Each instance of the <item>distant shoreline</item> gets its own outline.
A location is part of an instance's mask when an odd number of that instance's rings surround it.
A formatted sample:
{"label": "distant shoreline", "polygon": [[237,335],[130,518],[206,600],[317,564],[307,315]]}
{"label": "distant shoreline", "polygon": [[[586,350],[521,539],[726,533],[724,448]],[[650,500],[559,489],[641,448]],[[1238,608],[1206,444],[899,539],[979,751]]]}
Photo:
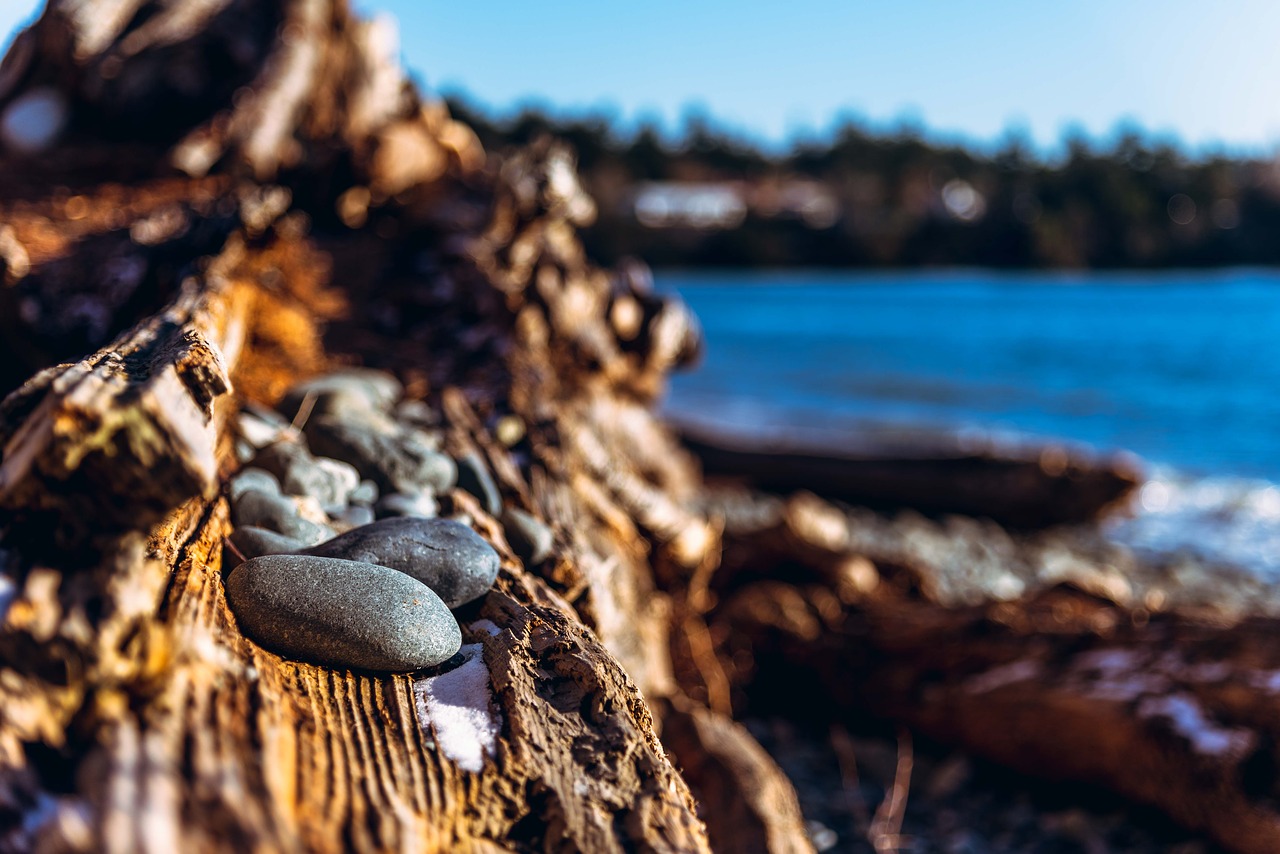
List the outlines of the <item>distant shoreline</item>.
{"label": "distant shoreline", "polygon": [[1152,274],[1174,278],[1201,279],[1215,276],[1256,275],[1275,278],[1280,283],[1280,262],[1268,265],[1252,264],[1204,266],[1067,268],[1063,267],[986,267],[978,265],[856,266],[820,266],[804,265],[756,266],[714,265],[690,266],[673,265],[652,267],[652,274],[658,279],[667,276],[693,277],[711,279],[721,276],[735,276],[738,283],[746,283],[753,279],[768,279],[800,273],[806,276],[839,278],[864,277],[869,279],[908,276],[914,278],[957,278],[970,275],[999,278],[1075,279],[1114,278],[1148,279],[1134,284],[1158,286],[1164,283],[1148,280]]}

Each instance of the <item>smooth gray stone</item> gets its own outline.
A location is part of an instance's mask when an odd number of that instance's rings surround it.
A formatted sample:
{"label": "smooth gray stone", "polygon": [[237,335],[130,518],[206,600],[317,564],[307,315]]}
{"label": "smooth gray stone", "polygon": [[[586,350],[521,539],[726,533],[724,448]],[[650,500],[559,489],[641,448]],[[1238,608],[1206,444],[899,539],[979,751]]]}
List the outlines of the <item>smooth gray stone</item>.
{"label": "smooth gray stone", "polygon": [[270,494],[256,490],[248,490],[232,503],[232,521],[237,526],[253,526],[267,529],[301,541],[305,546],[319,543],[333,536],[333,531],[326,526],[301,518],[296,504],[288,497]]}
{"label": "smooth gray stone", "polygon": [[354,467],[342,461],[318,456],[314,462],[314,472],[308,485],[311,490],[300,494],[311,495],[322,503],[344,504],[350,501],[350,495],[358,488],[361,481],[360,476]]}
{"label": "smooth gray stone", "polygon": [[345,415],[366,410],[386,412],[403,393],[403,387],[393,375],[385,372],[367,369],[353,368],[298,383],[288,391],[278,405],[277,410],[288,419],[294,419],[308,394],[312,396],[314,402],[309,417],[328,415]]}
{"label": "smooth gray stone", "polygon": [[249,463],[258,450],[250,443],[240,438],[235,438],[233,442],[233,451],[236,461],[242,465]]}
{"label": "smooth gray stone", "polygon": [[280,441],[271,444],[261,449],[254,461],[255,467],[269,472],[278,480],[283,480],[290,467],[300,461],[308,462],[313,458],[310,452],[300,442]]}
{"label": "smooth gray stone", "polygon": [[548,526],[530,514],[522,510],[508,507],[504,510],[501,517],[505,535],[513,550],[527,564],[535,564],[541,562],[550,556],[553,546],[553,533]]}
{"label": "smooth gray stone", "polygon": [[249,560],[234,568],[226,579],[227,599],[244,634],[265,648],[280,655],[333,667],[396,672],[417,670],[446,661],[460,650],[461,628],[440,598],[422,583],[405,574],[383,566],[329,558],[295,555],[268,555]]}
{"label": "smooth gray stone", "polygon": [[396,419],[416,427],[434,427],[439,425],[441,420],[440,413],[424,401],[413,399],[401,401],[394,409]]}
{"label": "smooth gray stone", "polygon": [[373,563],[399,570],[427,585],[451,608],[476,599],[491,588],[498,575],[500,559],[493,547],[470,528],[450,520],[409,518],[389,518],[354,529],[327,542],[302,550],[302,554]]}
{"label": "smooth gray stone", "polygon": [[439,493],[451,489],[456,482],[457,468],[451,457],[430,448],[406,431],[391,433],[354,421],[325,416],[308,422],[306,434],[313,450],[319,454],[348,462],[355,467],[362,477],[373,480],[382,491],[411,493],[428,490]]}
{"label": "smooth gray stone", "polygon": [[486,512],[495,517],[501,512],[502,506],[501,494],[487,466],[479,454],[473,451],[464,455],[457,460],[458,473],[457,486],[477,498]]}
{"label": "smooth gray stone", "polygon": [[256,448],[262,448],[296,433],[276,412],[246,405],[237,417],[237,431],[239,436]]}
{"label": "smooth gray stone", "polygon": [[265,528],[248,526],[236,527],[229,538],[243,557],[248,559],[268,554],[281,554],[290,553],[306,547],[308,544]]}
{"label": "smooth gray stone", "polygon": [[357,505],[351,505],[334,514],[330,514],[333,522],[345,530],[348,530],[373,523],[376,517],[373,509],[367,506]]}
{"label": "smooth gray stone", "polygon": [[321,505],[345,505],[351,492],[358,487],[360,477],[353,467],[341,461],[314,457],[302,443],[290,441],[281,441],[262,449],[254,461],[255,465],[271,473],[278,479],[282,492],[291,495],[314,497]]}
{"label": "smooth gray stone", "polygon": [[377,518],[411,517],[424,518],[435,518],[438,514],[439,508],[436,499],[429,493],[392,493],[383,497],[375,504],[374,509]]}
{"label": "smooth gray stone", "polygon": [[233,476],[230,482],[229,493],[233,502],[237,501],[242,494],[253,489],[270,495],[281,495],[280,485],[276,477],[269,472],[261,468],[251,466],[243,469]]}
{"label": "smooth gray stone", "polygon": [[361,481],[359,485],[348,497],[348,502],[354,505],[371,506],[377,501],[380,493],[376,484],[370,480],[366,479]]}
{"label": "smooth gray stone", "polygon": [[254,461],[257,466],[276,476],[284,494],[313,497],[323,506],[346,505],[351,493],[358,487],[360,478],[353,466],[339,460],[313,456],[302,443],[291,441],[281,441],[262,449]]}

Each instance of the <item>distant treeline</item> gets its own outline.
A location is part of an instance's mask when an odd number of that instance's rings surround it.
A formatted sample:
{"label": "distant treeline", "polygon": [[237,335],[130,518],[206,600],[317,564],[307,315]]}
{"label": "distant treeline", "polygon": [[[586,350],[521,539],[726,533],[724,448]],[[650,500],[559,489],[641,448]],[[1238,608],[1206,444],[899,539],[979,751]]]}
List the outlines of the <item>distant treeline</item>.
{"label": "distant treeline", "polygon": [[[500,124],[460,102],[450,101],[454,113],[472,124],[489,150],[527,143],[546,133],[568,141],[577,152],[582,177],[601,208],[597,222],[585,235],[590,253],[607,263],[632,254],[660,266],[874,266],[975,265],[1006,267],[1145,267],[1280,264],[1280,168],[1275,161],[1210,157],[1194,160],[1170,145],[1150,143],[1134,133],[1104,149],[1073,139],[1061,159],[1049,163],[1015,140],[992,155],[926,142],[913,133],[877,134],[850,123],[835,132],[828,143],[800,143],[784,154],[769,154],[695,120],[679,142],[666,141],[654,128],[642,128],[631,137],[618,137],[603,118],[557,119],[530,110]],[[737,220],[711,227],[646,220],[637,201],[671,187],[704,189],[711,204],[731,192],[747,200]],[[785,197],[787,187],[805,199],[820,191],[831,216],[809,217],[757,201]]]}

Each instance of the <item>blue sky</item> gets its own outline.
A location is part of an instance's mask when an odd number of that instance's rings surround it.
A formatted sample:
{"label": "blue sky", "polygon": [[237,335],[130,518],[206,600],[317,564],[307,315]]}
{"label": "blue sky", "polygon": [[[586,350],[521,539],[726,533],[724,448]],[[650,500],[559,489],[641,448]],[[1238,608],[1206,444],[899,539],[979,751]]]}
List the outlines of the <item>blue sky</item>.
{"label": "blue sky", "polygon": [[[783,141],[795,133],[822,132],[842,114],[856,115],[874,127],[893,127],[905,121],[936,137],[990,145],[1013,128],[1050,150],[1070,127],[1102,140],[1126,123],[1194,148],[1269,151],[1280,141],[1280,4],[1272,0],[1079,0],[1071,1],[798,0],[750,4],[728,0],[650,0],[646,4],[574,0],[479,2],[463,0],[357,0],[361,10],[387,10],[399,20],[405,61],[429,87],[462,92],[500,112],[531,101],[569,111],[606,108],[623,128],[650,117],[674,129],[691,104],[728,126],[760,140]],[[33,0],[0,0],[0,32],[6,32],[37,5]]]}

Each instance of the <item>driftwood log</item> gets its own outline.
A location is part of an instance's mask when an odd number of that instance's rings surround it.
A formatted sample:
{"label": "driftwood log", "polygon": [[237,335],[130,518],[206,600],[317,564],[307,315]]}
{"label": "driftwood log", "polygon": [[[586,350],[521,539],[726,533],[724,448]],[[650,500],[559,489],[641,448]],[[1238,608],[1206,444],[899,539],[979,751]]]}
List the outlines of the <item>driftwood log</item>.
{"label": "driftwood log", "polygon": [[[0,63],[0,390],[9,394],[0,408],[0,850],[811,851],[792,786],[733,715],[789,696],[826,715],[879,713],[1037,774],[1086,779],[1159,806],[1238,851],[1271,851],[1276,837],[1276,640],[1268,618],[1224,614],[1117,571],[1083,550],[1013,539],[992,523],[900,523],[840,510],[815,498],[707,493],[693,462],[651,412],[668,372],[697,357],[697,323],[678,302],[654,294],[639,269],[599,270],[586,259],[576,233],[595,210],[577,183],[571,154],[550,140],[499,157],[406,82],[386,23],[357,21],[340,0],[55,0]],[[543,518],[555,532],[552,558],[526,567],[503,540],[502,527],[462,491],[447,496],[504,555],[498,587],[462,616],[465,643],[479,645],[500,730],[475,772],[442,755],[432,734],[429,673],[378,677],[281,660],[242,637],[222,593],[222,543],[230,528],[222,485],[236,464],[232,424],[241,405],[274,403],[293,382],[345,363],[395,370],[411,395],[439,406],[452,453],[479,452],[494,471],[505,501]]]}
{"label": "driftwood log", "polygon": [[1134,466],[1123,460],[1093,459],[1054,444],[1022,448],[999,445],[968,449],[957,443],[873,444],[861,449],[833,449],[720,435],[687,425],[680,430],[683,445],[697,457],[705,476],[730,478],[771,493],[782,494],[803,490],[825,497],[887,512],[908,508],[934,515],[961,515],[990,519],[1006,527],[1034,530],[1058,524],[1091,521],[1122,504],[1142,478]]}

